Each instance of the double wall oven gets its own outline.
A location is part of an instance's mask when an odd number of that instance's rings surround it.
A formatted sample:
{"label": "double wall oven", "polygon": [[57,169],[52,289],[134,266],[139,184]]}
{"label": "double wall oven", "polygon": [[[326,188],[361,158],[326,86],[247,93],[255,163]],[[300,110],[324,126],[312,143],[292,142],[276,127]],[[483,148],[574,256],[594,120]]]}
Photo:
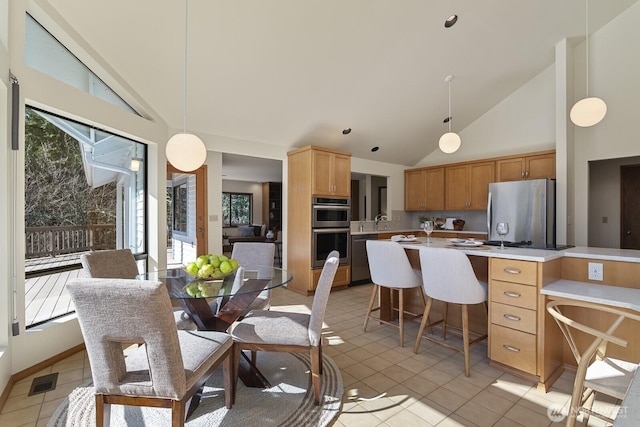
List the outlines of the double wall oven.
{"label": "double wall oven", "polygon": [[339,198],[313,197],[312,202],[312,268],[322,268],[329,253],[334,250],[338,251],[340,255],[340,265],[348,265],[350,260],[350,232],[351,210],[351,202],[349,198]]}

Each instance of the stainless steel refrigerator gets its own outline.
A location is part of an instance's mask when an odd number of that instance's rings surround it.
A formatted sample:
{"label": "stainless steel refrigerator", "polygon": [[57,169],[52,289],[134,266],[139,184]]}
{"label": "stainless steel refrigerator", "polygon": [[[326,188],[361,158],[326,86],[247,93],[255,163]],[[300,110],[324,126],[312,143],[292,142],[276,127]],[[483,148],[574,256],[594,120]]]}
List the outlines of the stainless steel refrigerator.
{"label": "stainless steel refrigerator", "polygon": [[555,179],[540,179],[536,180],[530,180],[494,183],[489,183],[489,191],[487,213],[487,221],[489,240],[494,241],[501,240],[496,231],[496,222],[507,222],[509,226],[509,232],[504,240],[512,246],[527,246],[535,248],[556,248],[555,197]]}

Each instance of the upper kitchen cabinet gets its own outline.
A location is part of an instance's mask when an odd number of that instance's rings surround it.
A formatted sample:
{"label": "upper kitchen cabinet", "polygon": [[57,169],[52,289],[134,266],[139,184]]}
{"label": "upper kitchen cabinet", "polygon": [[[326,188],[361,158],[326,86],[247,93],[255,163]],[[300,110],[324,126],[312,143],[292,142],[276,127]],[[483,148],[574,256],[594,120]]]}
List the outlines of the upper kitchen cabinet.
{"label": "upper kitchen cabinet", "polygon": [[405,170],[405,210],[410,211],[437,210],[443,210],[445,205],[444,202],[445,177],[444,167],[428,168]]}
{"label": "upper kitchen cabinet", "polygon": [[312,174],[312,193],[316,196],[331,196],[350,197],[351,165],[351,154],[347,152],[327,149],[319,147],[311,147],[312,157],[311,166]]}
{"label": "upper kitchen cabinet", "polygon": [[526,155],[514,157],[507,157],[496,160],[496,179],[498,182],[523,180],[530,179],[555,178],[555,166],[556,162],[555,155],[555,151],[545,151],[547,152],[534,153]]}
{"label": "upper kitchen cabinet", "polygon": [[478,162],[468,163],[452,166],[445,167],[445,210],[484,210],[487,208],[488,192],[488,184],[495,181],[495,164],[492,160],[488,162]]}

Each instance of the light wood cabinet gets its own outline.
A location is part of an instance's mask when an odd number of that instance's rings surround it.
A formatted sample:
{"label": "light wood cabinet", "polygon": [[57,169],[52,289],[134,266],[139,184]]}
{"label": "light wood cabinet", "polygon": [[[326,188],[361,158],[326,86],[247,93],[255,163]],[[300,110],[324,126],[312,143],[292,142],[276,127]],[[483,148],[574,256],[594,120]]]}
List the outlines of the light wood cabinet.
{"label": "light wood cabinet", "polygon": [[487,206],[488,192],[488,184],[494,182],[495,172],[495,165],[493,161],[487,162],[476,162],[445,167],[445,210],[485,210]]}
{"label": "light wood cabinet", "polygon": [[[351,153],[314,146],[307,146],[288,153],[287,251],[287,271],[293,275],[293,280],[286,286],[291,290],[307,295],[314,293],[321,270],[312,268],[312,211],[312,196],[344,197],[350,197],[350,173]],[[348,285],[350,280],[350,265],[341,265],[338,269],[333,283],[334,287]]]}
{"label": "light wood cabinet", "polygon": [[339,153],[325,150],[315,149],[312,152],[312,160],[311,164],[312,172],[312,193],[316,196],[331,196],[350,197],[351,157],[349,154]]}
{"label": "light wood cabinet", "polygon": [[537,303],[538,263],[534,262],[507,259],[493,258],[490,261],[489,307],[490,331],[489,356],[491,360],[532,375],[537,375]]}
{"label": "light wood cabinet", "polygon": [[553,151],[515,157],[509,157],[496,160],[496,178],[497,182],[549,178],[555,178],[555,152]]}
{"label": "light wood cabinet", "polygon": [[434,210],[444,210],[444,187],[445,181],[444,172],[444,168],[427,168],[423,169],[405,170],[405,210],[411,211]]}

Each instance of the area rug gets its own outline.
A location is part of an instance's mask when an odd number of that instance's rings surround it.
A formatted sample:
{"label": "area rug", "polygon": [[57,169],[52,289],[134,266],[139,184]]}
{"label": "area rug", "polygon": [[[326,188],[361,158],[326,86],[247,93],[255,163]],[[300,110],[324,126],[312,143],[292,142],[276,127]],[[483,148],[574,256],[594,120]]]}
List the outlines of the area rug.
{"label": "area rug", "polygon": [[[222,375],[222,369],[218,369],[205,386],[201,402],[196,410],[185,423],[187,427],[234,426],[327,426],[340,410],[343,391],[342,378],[338,368],[331,358],[324,356],[321,386],[321,405],[315,407],[311,382],[309,356],[301,354],[259,352],[258,357],[258,367],[272,385],[270,389],[248,388],[239,379],[235,405],[229,410],[226,409]],[[47,427],[86,427],[95,426],[95,405],[92,385],[88,383],[75,389],[56,410],[48,422]],[[160,408],[147,408],[112,405],[110,427],[136,427],[141,426],[158,427],[171,425],[170,409]]]}

